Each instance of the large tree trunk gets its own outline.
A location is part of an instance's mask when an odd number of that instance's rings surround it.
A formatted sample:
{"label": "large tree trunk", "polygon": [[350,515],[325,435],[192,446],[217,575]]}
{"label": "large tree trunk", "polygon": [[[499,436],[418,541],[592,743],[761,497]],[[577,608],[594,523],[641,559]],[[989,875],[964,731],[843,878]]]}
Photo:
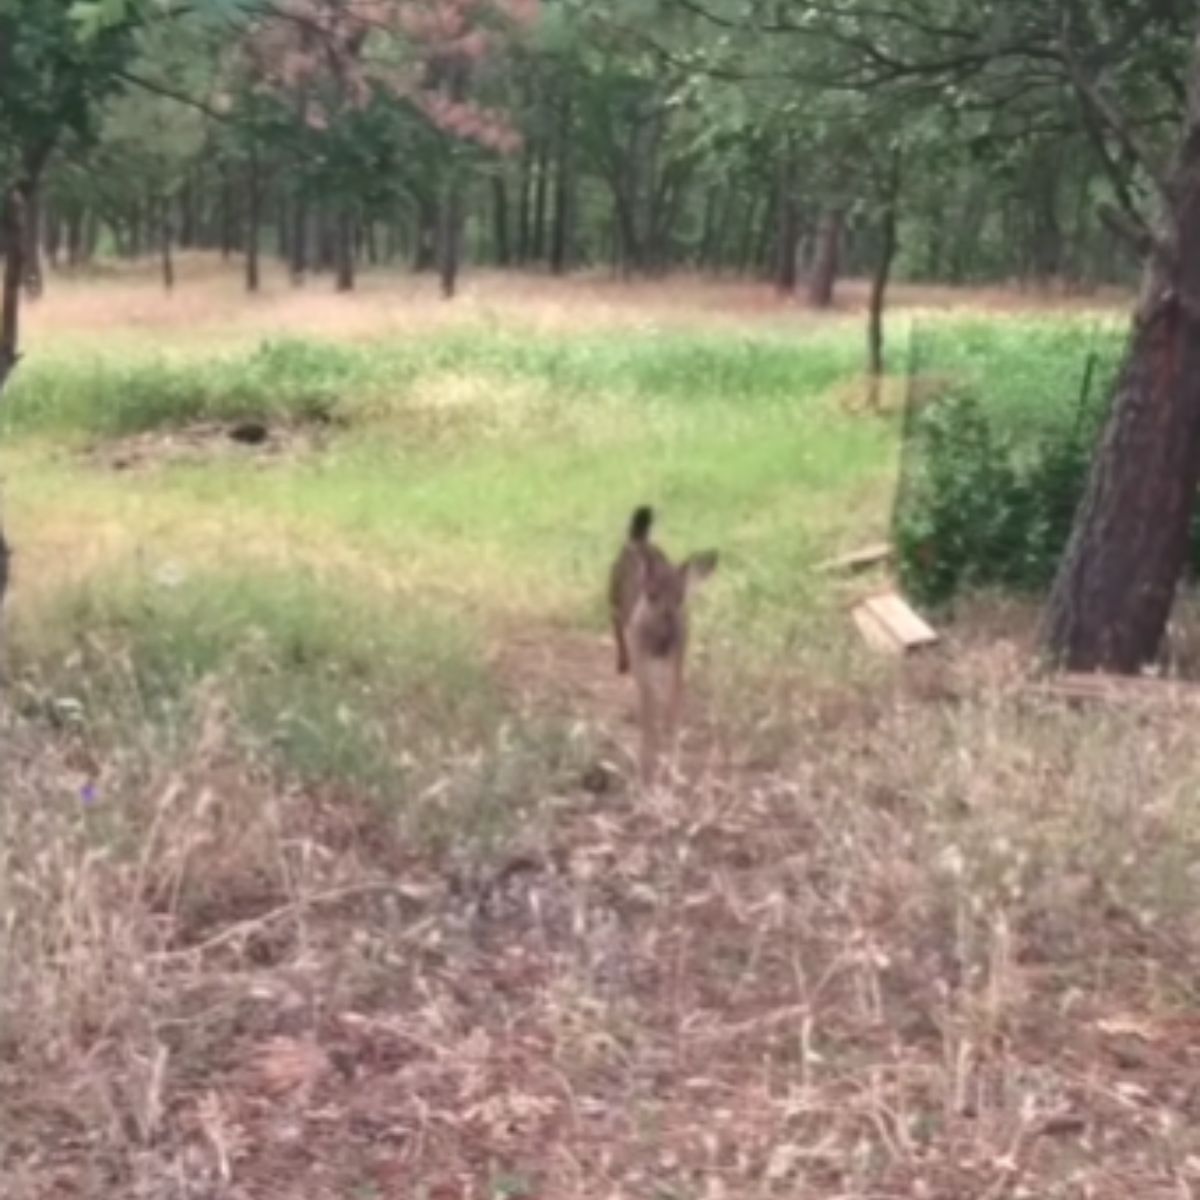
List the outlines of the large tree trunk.
{"label": "large tree trunk", "polygon": [[1200,475],[1200,40],[1194,49],[1186,125],[1168,184],[1163,237],[1150,259],[1123,366],[1116,382],[1109,419],[1096,453],[1072,536],[1049,599],[1043,625],[1043,642],[1052,660],[1071,669],[1132,673],[1156,657],[1188,554],[1189,532]]}
{"label": "large tree trunk", "polygon": [[818,230],[816,248],[809,288],[810,303],[817,308],[829,308],[833,304],[835,288],[840,266],[840,256],[846,212],[840,207],[833,207],[823,212]]}

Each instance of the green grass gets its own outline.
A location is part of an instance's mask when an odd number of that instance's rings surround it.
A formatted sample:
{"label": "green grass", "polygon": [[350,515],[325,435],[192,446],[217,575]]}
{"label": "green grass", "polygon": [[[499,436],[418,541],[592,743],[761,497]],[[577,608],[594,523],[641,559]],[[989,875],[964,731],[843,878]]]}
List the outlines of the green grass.
{"label": "green grass", "polygon": [[[20,584],[15,600],[23,631],[22,670],[50,676],[56,690],[100,689],[99,705],[126,714],[132,701],[162,714],[210,675],[235,681],[236,704],[250,737],[305,774],[387,777],[396,744],[386,712],[425,712],[431,730],[495,728],[461,700],[488,692],[478,647],[508,623],[602,630],[604,573],[633,505],[647,500],[660,508],[663,543],[678,552],[714,545],[723,559],[696,620],[700,656],[744,673],[842,671],[855,639],[842,609],[846,590],[812,569],[821,558],[886,533],[891,507],[900,417],[847,411],[862,355],[858,330],[843,327],[798,333],[609,332],[554,336],[479,327],[387,343],[272,342],[209,359],[187,351],[33,356],[4,405],[3,467]],[[1080,319],[949,319],[927,322],[917,336],[921,372],[969,380],[989,404],[1017,419],[1073,411],[1085,356],[1096,346],[1111,355],[1117,336]],[[80,454],[79,443],[247,415],[300,422],[316,414],[339,417],[325,446],[258,463],[230,453],[120,473]],[[165,567],[185,570],[188,582],[172,590],[154,582]],[[904,357],[903,333],[892,336],[895,361]]]}
{"label": "green grass", "polygon": [[84,730],[101,753],[116,750],[133,729],[150,735],[160,748],[186,740],[213,714],[209,703],[219,694],[248,755],[277,764],[312,782],[337,781],[385,798],[403,798],[406,781],[404,763],[456,740],[472,742],[493,725],[500,704],[483,668],[480,649],[470,631],[446,614],[412,607],[392,608],[377,598],[329,590],[303,571],[269,572],[244,568],[190,573],[180,569],[110,571],[58,592],[41,611],[18,622],[13,634],[12,665],[26,706]]}

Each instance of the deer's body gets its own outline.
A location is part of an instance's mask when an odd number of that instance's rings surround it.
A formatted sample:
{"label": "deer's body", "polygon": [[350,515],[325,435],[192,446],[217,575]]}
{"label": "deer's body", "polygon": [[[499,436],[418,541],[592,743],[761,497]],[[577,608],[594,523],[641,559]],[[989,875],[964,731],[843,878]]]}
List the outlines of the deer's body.
{"label": "deer's body", "polygon": [[[642,774],[647,781],[652,777],[658,754],[660,726],[665,715],[668,734],[673,738],[677,731],[682,704],[683,670],[688,640],[688,601],[691,591],[716,568],[717,555],[713,550],[695,555],[674,566],[660,548],[649,539],[654,513],[644,506],[634,512],[625,542],[611,569],[609,595],[619,674],[633,672],[639,695],[639,716],[642,738]],[[665,705],[659,694],[665,690]]]}

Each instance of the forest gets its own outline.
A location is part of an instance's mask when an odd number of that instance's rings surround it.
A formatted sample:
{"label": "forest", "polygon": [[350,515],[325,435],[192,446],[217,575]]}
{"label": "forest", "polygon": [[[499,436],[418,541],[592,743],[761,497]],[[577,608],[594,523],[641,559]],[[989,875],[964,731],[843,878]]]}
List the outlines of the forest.
{"label": "forest", "polygon": [[1200,1123],[1195,1096],[1200,830],[1193,728],[1200,678],[1200,15],[1181,0],[0,0],[0,1195],[7,1200],[774,1200],[1177,1199],[1200,1191]]}

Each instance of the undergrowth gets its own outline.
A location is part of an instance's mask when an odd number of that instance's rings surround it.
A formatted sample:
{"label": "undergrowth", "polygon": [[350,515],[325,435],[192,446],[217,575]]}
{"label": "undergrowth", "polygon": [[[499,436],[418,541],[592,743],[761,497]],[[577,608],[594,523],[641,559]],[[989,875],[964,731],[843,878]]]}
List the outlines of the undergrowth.
{"label": "undergrowth", "polygon": [[501,709],[470,631],[448,614],[327,588],[296,572],[209,571],[194,573],[162,571],[152,574],[129,570],[91,579],[63,591],[12,630],[9,669],[25,711],[76,731],[92,749],[100,773],[106,756],[135,740],[147,740],[169,749],[192,731],[208,698],[219,694],[249,755],[276,763],[285,774],[309,782],[336,781],[384,799],[401,801],[409,784],[405,766],[418,752],[475,744],[497,721]]}

